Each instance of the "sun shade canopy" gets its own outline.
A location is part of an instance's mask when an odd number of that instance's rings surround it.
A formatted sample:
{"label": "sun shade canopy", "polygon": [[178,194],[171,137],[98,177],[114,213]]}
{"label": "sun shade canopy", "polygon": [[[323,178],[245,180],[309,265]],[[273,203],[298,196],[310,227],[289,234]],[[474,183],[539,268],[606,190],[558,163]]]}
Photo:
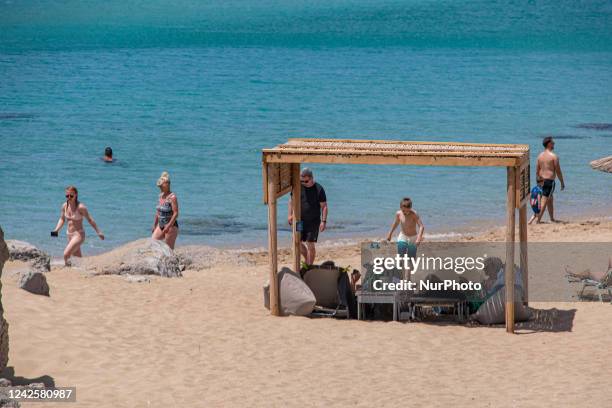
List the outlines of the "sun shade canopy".
{"label": "sun shade canopy", "polygon": [[263,160],[267,163],[330,163],[363,164],[414,165],[462,166],[489,166],[520,167],[529,161],[529,146],[516,144],[489,144],[434,142],[370,140],[312,139],[289,139],[286,143],[267,149],[263,149]]}
{"label": "sun shade canopy", "polygon": [[[280,302],[278,278],[277,199],[291,192],[295,198],[301,196],[300,169],[301,163],[317,163],[395,165],[460,166],[489,166],[506,167],[506,255],[505,292],[505,309],[506,331],[514,333],[514,260],[516,208],[519,213],[520,268],[523,272],[523,278],[525,301],[528,301],[527,222],[527,203],[530,192],[530,171],[529,146],[520,144],[489,144],[407,141],[293,138],[273,148],[262,149],[263,191],[264,203],[268,205],[268,245],[270,265],[270,309],[272,315],[280,315]],[[292,260],[294,271],[301,271],[301,233],[298,227],[301,211],[301,199],[291,200],[292,228]]]}

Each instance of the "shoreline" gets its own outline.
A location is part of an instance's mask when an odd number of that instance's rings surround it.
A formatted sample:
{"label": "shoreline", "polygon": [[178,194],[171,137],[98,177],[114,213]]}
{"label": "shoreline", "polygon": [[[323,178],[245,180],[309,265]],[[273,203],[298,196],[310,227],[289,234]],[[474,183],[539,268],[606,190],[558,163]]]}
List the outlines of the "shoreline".
{"label": "shoreline", "polygon": [[[591,217],[577,220],[572,222],[546,223],[528,226],[528,243],[542,242],[612,242],[612,217]],[[198,259],[205,259],[200,263],[196,262],[190,269],[208,269],[228,265],[241,265],[260,266],[268,263],[268,249],[262,246],[226,247],[214,246],[199,244],[176,245],[175,251],[179,254]],[[381,240],[382,237],[369,235],[349,238],[339,238],[320,241],[317,246],[317,262],[322,262],[328,260],[339,260],[355,265],[359,264],[358,260],[360,256],[360,242]],[[497,226],[474,234],[469,232],[453,234],[452,239],[428,239],[429,242],[505,242],[505,226]],[[280,241],[278,246],[279,266],[283,265],[290,266],[292,261],[291,246]],[[107,254],[133,242],[132,241],[104,252],[87,256],[83,259],[104,258]],[[63,268],[63,259],[52,256],[52,266]],[[518,227],[517,225],[516,242],[518,242]],[[612,255],[612,247],[610,253]]]}
{"label": "shoreline", "polygon": [[[441,228],[434,228],[425,232],[425,237],[428,241],[447,242],[474,240],[488,236],[493,232],[503,228],[504,218],[481,220],[477,225],[466,223],[445,233]],[[355,245],[364,240],[382,240],[388,231],[388,226],[366,233],[360,232],[328,233],[323,235],[317,246],[322,247],[344,247]],[[182,241],[180,234],[175,248],[193,247],[212,248],[221,251],[256,252],[267,251],[267,238],[259,241],[236,244],[225,244],[216,242],[210,243]],[[556,225],[570,225],[593,221],[598,221],[602,223],[612,222],[612,206],[608,215],[597,212],[589,213],[582,212],[570,217],[571,221],[562,221]],[[111,247],[97,249],[87,248],[86,256],[98,256],[145,237],[139,237],[135,239],[119,243]],[[279,250],[289,246],[291,242],[291,236],[289,231],[279,231],[278,245]],[[61,252],[50,251],[44,246],[39,246],[37,242],[32,242],[25,240],[50,254],[53,259],[61,259]],[[528,207],[528,220],[531,215],[531,211]],[[528,230],[534,228],[535,224],[528,226]],[[6,239],[21,239],[8,236]],[[92,234],[89,239],[97,239]],[[541,225],[551,224],[547,221]],[[332,236],[326,237],[329,233]]]}
{"label": "shoreline", "polygon": [[[474,230],[465,228],[461,230],[444,233],[425,233],[425,240],[431,242],[496,242],[505,240],[505,226],[490,222],[488,228]],[[575,227],[580,231],[584,225],[598,225],[604,229],[612,229],[612,216],[592,216],[588,217],[581,217],[572,221],[564,221],[557,223],[544,222],[539,225],[533,224],[528,226],[529,242],[546,242],[541,235],[548,230],[567,230]],[[252,244],[230,245],[211,245],[199,243],[189,243],[181,244],[179,239],[175,250],[179,252],[202,251],[229,255],[254,254],[267,254],[267,246]],[[383,240],[383,234],[346,234],[323,239],[318,242],[317,247],[320,251],[333,252],[354,248],[358,248],[360,242]],[[133,240],[103,250],[87,253],[84,258],[102,256],[137,240]],[[290,252],[290,236],[288,232],[279,240],[278,245],[279,254]],[[50,253],[54,266],[63,261],[61,254]],[[612,234],[610,238],[600,242],[612,241]],[[518,241],[518,231],[516,235]],[[553,238],[552,242],[556,242]]]}

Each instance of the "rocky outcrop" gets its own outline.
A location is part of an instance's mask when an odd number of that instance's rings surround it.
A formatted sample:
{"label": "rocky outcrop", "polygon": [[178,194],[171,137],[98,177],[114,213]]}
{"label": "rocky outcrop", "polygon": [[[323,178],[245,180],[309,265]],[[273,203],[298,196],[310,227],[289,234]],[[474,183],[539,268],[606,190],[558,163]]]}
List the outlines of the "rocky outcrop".
{"label": "rocky outcrop", "polygon": [[[6,368],[8,361],[9,342],[8,333],[8,324],[4,318],[1,295],[2,285],[0,281],[0,372]],[[0,227],[0,278],[4,264],[9,258],[9,251],[4,239],[4,235],[2,230]]]}
{"label": "rocky outcrop", "polygon": [[10,259],[12,261],[16,260],[30,263],[34,269],[44,272],[50,271],[50,261],[51,259],[49,255],[27,242],[15,240],[7,240],[6,243],[8,247]]}
{"label": "rocky outcrop", "polygon": [[49,296],[49,287],[45,275],[39,271],[31,270],[22,274],[19,281],[19,287],[31,293],[40,295]]}
{"label": "rocky outcrop", "polygon": [[9,398],[9,392],[5,390],[0,387],[0,408],[20,408],[20,404],[16,401],[14,400]]}
{"label": "rocky outcrop", "polygon": [[11,400],[7,387],[12,387],[13,390],[18,390],[22,391],[32,389],[45,389],[45,383],[33,383],[26,385],[22,385],[14,386],[9,380],[2,378],[0,381],[0,408],[20,408],[20,404],[12,398]]}
{"label": "rocky outcrop", "polygon": [[44,273],[50,271],[50,256],[46,253],[37,248],[28,242],[15,240],[7,240],[6,245],[8,248],[9,260],[14,261],[21,261],[29,264],[29,269],[21,273],[19,279],[19,287],[31,293],[42,295],[49,296],[49,288]]}
{"label": "rocky outcrop", "polygon": [[142,239],[127,244],[109,252],[96,256],[84,258],[79,262],[78,266],[97,274],[142,275],[156,275],[166,277],[178,277],[182,276],[179,257],[175,253],[165,242],[151,239]]}

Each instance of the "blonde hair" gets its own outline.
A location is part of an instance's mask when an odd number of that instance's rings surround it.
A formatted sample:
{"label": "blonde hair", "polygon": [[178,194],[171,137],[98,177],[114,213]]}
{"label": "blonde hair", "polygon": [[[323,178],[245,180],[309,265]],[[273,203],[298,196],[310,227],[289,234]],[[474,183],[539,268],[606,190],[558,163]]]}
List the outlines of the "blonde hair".
{"label": "blonde hair", "polygon": [[156,185],[160,188],[162,184],[166,182],[170,185],[170,177],[168,172],[164,171],[161,175],[157,181]]}

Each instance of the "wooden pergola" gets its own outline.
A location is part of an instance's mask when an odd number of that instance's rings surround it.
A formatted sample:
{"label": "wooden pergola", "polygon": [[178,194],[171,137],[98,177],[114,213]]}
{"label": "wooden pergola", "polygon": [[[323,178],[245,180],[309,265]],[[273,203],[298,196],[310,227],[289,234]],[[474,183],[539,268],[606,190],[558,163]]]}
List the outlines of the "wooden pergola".
{"label": "wooden pergola", "polygon": [[[300,163],[311,163],[447,166],[476,166],[507,167],[506,271],[505,275],[506,305],[506,330],[514,333],[514,276],[515,218],[516,208],[519,213],[520,265],[523,275],[526,302],[528,298],[527,221],[526,206],[530,190],[529,146],[512,144],[490,144],[369,140],[317,139],[289,139],[286,143],[262,151],[264,191],[264,201],[268,206],[269,257],[270,267],[270,309],[272,315],[280,315],[278,284],[277,219],[277,199],[291,191],[294,197],[300,197]],[[292,258],[295,272],[300,270],[300,233],[297,229],[300,213],[301,199],[292,199],[294,219],[292,226]]]}

